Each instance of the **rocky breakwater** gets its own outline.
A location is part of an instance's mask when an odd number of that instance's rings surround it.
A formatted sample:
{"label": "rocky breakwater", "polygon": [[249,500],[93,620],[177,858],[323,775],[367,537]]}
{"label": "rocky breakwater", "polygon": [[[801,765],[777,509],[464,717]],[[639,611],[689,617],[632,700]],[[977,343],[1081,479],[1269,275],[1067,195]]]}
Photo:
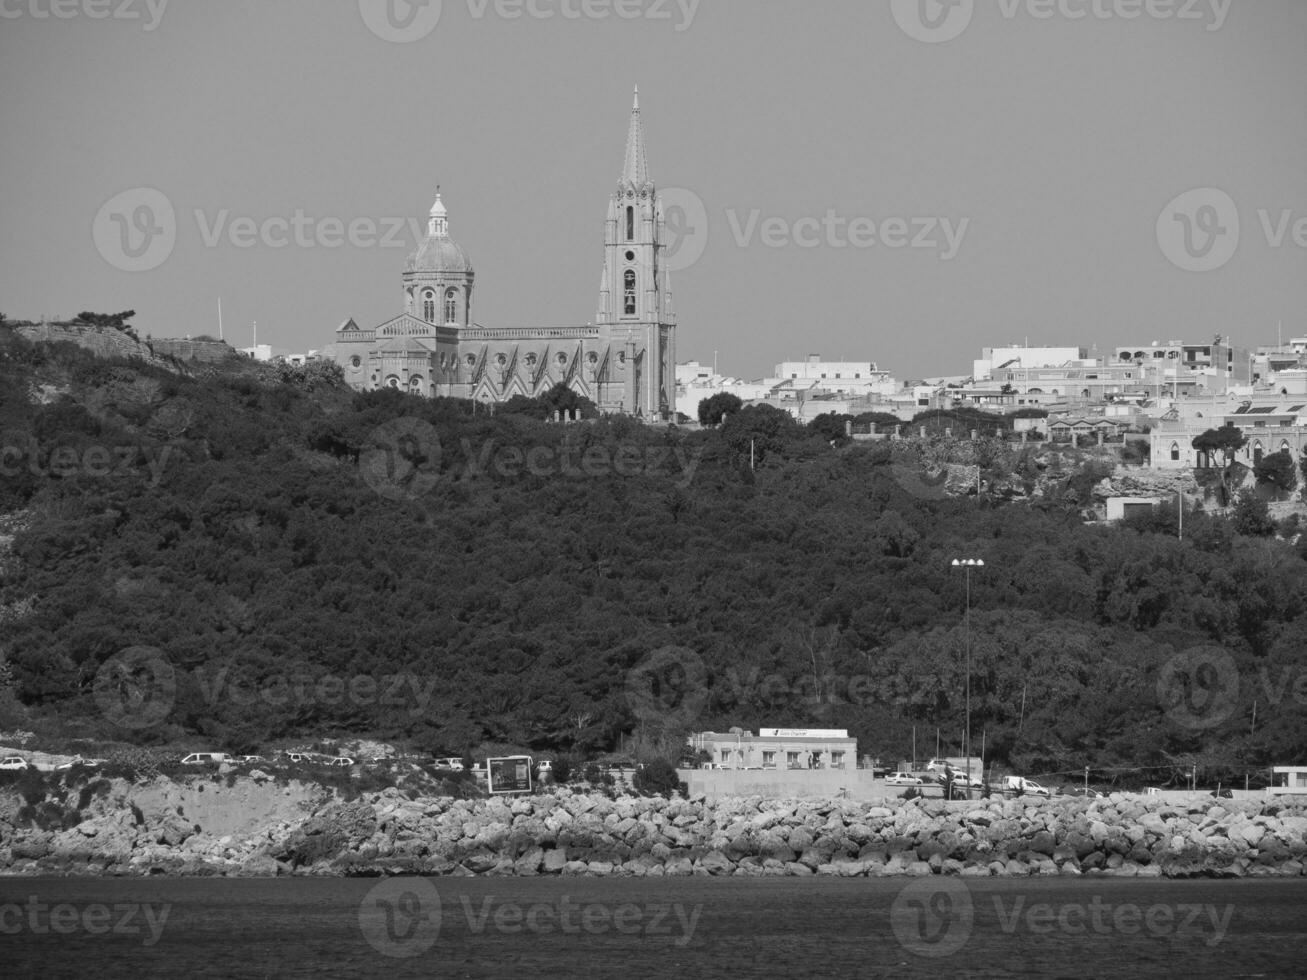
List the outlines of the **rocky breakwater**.
{"label": "rocky breakwater", "polygon": [[345,802],[316,787],[267,785],[244,779],[222,791],[231,797],[218,806],[210,786],[206,812],[196,786],[115,787],[81,808],[72,827],[45,831],[6,809],[0,809],[0,870],[9,874],[68,874],[380,875],[730,875],[749,876],[1022,875],[1211,876],[1303,875],[1307,856],[1307,801],[1246,802],[1200,798],[1181,803],[1122,796],[1096,800],[897,801],[884,805],[812,800],[618,798],[567,792],[512,799],[413,798],[393,789]]}
{"label": "rocky breakwater", "polygon": [[956,874],[969,876],[1096,873],[1124,876],[1203,876],[1302,875],[1307,853],[1307,805],[1199,801],[1177,804],[1122,797],[1088,801],[895,802],[892,806],[857,805],[843,801],[778,801],[753,798],[716,801],[559,795],[488,801],[410,800],[390,791],[370,799],[330,806],[271,852],[280,866],[315,874],[400,873],[502,875],[823,875],[856,876]]}
{"label": "rocky breakwater", "polygon": [[232,875],[271,876],[283,871],[267,853],[333,800],[331,792],[308,782],[277,783],[267,778],[171,779],[161,777],[144,782],[102,778],[68,782],[64,776],[31,774],[0,787],[0,875]]}

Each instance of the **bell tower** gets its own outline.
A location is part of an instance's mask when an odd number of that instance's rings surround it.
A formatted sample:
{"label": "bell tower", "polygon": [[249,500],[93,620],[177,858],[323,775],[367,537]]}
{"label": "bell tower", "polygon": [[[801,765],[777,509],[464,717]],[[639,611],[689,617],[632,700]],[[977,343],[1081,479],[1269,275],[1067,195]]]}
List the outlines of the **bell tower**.
{"label": "bell tower", "polygon": [[664,418],[675,409],[675,321],[671,309],[670,279],[662,259],[666,234],[662,206],[648,168],[637,87],[634,96],[627,137],[623,172],[610,199],[605,230],[605,256],[596,323],[607,328],[617,355],[616,381],[622,382],[624,409],[649,418]]}

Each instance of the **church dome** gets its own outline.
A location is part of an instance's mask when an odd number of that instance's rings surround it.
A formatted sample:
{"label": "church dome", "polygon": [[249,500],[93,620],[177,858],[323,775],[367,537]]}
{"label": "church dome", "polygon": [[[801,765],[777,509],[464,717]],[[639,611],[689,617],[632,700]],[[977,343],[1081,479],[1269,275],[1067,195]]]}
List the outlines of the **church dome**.
{"label": "church dome", "polygon": [[441,195],[437,193],[435,202],[429,213],[428,234],[417,250],[408,257],[405,266],[405,273],[436,273],[473,274],[473,268],[463,249],[449,237],[448,230],[447,210],[441,200]]}
{"label": "church dome", "polygon": [[460,273],[473,274],[473,268],[462,247],[449,238],[428,236],[414,253],[406,260],[405,273],[423,272],[438,273]]}

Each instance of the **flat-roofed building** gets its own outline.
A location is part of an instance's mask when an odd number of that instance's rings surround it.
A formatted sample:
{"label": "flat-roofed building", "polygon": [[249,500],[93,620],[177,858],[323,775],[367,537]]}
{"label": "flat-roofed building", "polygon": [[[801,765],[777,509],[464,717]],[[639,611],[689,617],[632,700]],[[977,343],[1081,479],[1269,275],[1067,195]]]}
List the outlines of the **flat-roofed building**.
{"label": "flat-roofed building", "polygon": [[1093,364],[1086,349],[1081,347],[1034,347],[1013,345],[1005,347],[983,348],[981,357],[973,362],[973,378],[978,382],[986,379],[999,380],[994,375],[994,371],[1017,368],[1024,369],[1067,366],[1084,366]]}
{"label": "flat-roofed building", "polygon": [[847,729],[808,729],[760,728],[757,735],[741,730],[727,733],[705,732],[690,735],[690,747],[708,754],[714,767],[729,769],[797,770],[810,769],[857,769],[857,740],[848,736]]}

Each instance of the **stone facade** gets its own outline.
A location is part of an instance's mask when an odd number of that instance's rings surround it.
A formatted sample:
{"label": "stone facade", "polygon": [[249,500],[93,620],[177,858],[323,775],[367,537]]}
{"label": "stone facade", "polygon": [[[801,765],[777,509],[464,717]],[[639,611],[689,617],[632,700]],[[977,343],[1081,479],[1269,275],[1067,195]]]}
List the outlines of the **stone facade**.
{"label": "stone facade", "polygon": [[495,404],[519,395],[535,398],[561,383],[596,403],[601,410],[658,419],[669,418],[675,409],[675,325],[668,272],[663,263],[666,234],[661,201],[648,172],[637,92],[631,115],[623,173],[610,199],[605,227],[605,258],[595,323],[583,326],[487,328],[474,323],[471,316],[475,272],[464,251],[449,237],[448,214],[439,194],[429,214],[427,237],[406,263],[403,275],[404,312],[374,328],[363,329],[350,318],[337,329],[334,343],[323,352],[341,366],[349,383],[358,390],[392,387],[422,395],[465,398]]}

